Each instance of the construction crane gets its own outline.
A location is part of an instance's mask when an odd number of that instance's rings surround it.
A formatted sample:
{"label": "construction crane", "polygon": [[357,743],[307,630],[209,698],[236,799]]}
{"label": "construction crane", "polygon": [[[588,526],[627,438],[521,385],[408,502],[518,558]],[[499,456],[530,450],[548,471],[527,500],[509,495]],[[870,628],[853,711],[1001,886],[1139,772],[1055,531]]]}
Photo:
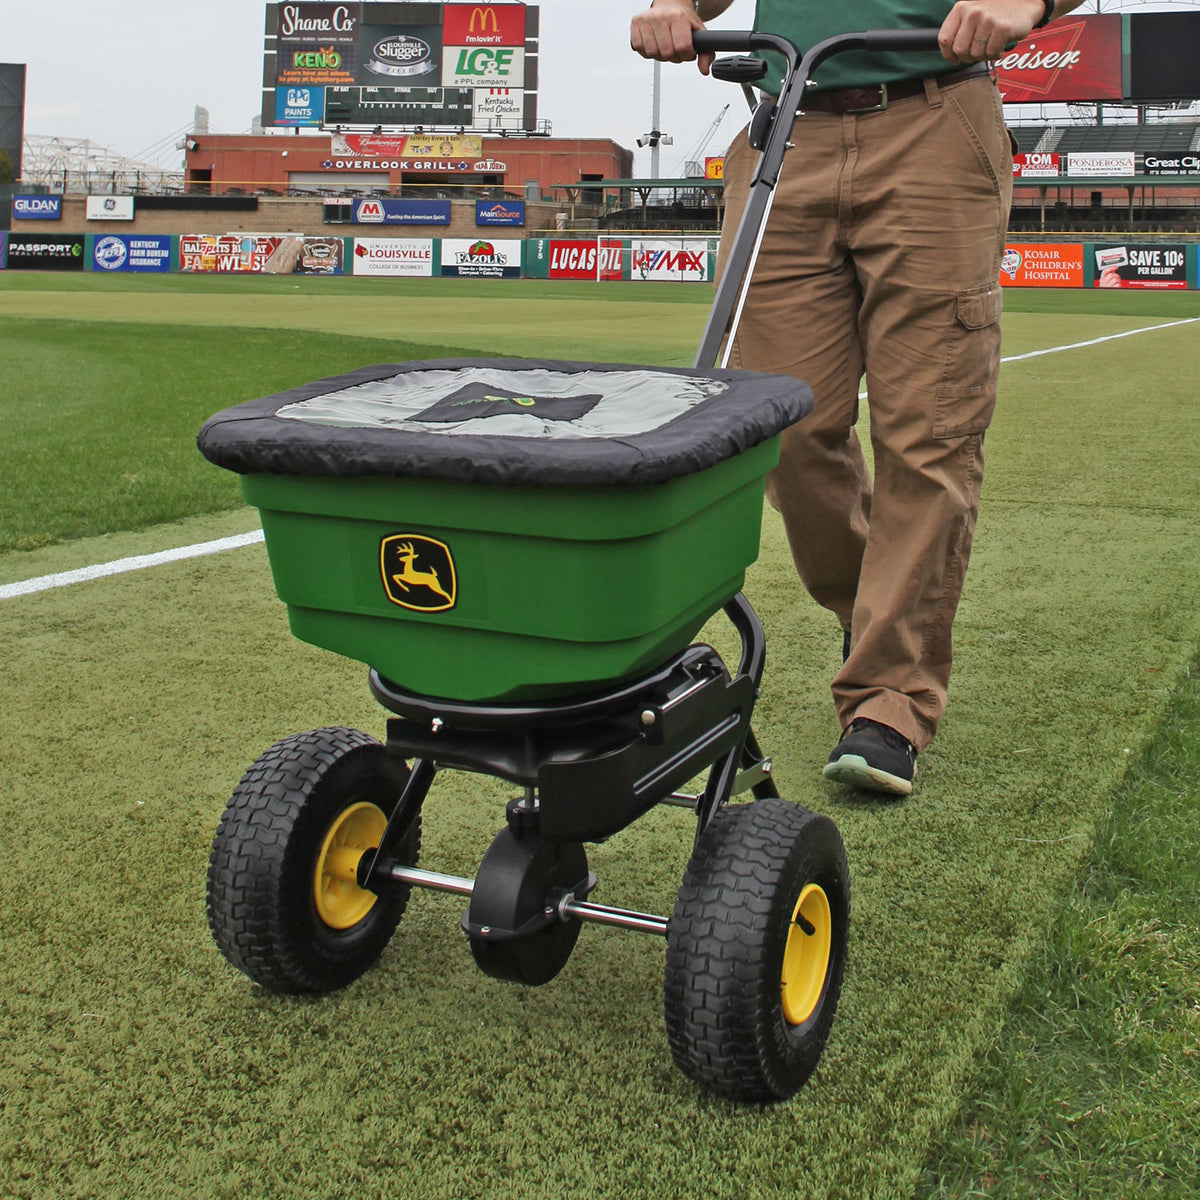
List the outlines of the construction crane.
{"label": "construction crane", "polygon": [[688,178],[703,177],[704,173],[703,155],[730,107],[728,102],[721,110],[686,157],[677,177]]}

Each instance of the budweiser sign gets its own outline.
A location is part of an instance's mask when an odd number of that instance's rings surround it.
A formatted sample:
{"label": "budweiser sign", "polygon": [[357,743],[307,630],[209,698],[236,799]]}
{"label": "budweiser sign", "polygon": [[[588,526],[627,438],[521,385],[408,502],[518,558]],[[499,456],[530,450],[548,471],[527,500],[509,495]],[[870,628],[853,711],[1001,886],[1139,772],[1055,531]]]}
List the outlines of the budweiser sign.
{"label": "budweiser sign", "polygon": [[1032,34],[995,62],[999,90],[1005,103],[1053,103],[1122,99],[1122,17],[1116,14],[1061,20]]}

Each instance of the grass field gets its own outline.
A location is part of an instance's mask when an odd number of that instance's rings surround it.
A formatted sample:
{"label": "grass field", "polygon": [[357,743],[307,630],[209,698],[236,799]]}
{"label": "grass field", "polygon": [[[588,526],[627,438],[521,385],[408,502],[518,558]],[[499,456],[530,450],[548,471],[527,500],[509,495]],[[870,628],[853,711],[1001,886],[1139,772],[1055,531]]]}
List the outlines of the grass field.
{"label": "grass field", "polygon": [[[818,1074],[790,1105],[738,1110],[698,1093],[673,1069],[660,1022],[661,944],[590,927],[562,977],[532,992],[480,976],[456,928],[460,901],[419,893],[379,967],[346,992],[318,1001],[277,998],[255,990],[215,952],[203,918],[204,865],[217,818],[238,776],[268,744],[295,730],[340,723],[383,732],[360,667],[289,639],[260,546],[1,601],[0,838],[0,1197],[409,1195],[418,1197],[701,1196],[907,1197],[1197,1195],[1197,1100],[1185,1083],[1197,1059],[1196,764],[1200,408],[1196,405],[1200,295],[1007,294],[1004,374],[975,553],[959,623],[951,708],[911,802],[884,808],[823,784],[818,770],[836,733],[826,690],[840,644],[831,620],[799,594],[773,514],[746,588],[769,633],[768,673],[756,725],[787,797],[834,816],[848,845],[855,896],[851,956],[839,1019]],[[0,340],[10,384],[0,396],[0,584],[253,529],[234,484],[193,451],[199,420],[227,403],[366,362],[462,351],[671,363],[689,362],[709,301],[704,289],[607,285],[397,286],[364,281],[78,280],[0,273]],[[691,839],[685,814],[658,811],[589,855],[605,902],[669,912]],[[423,864],[469,875],[502,819],[503,787],[445,775],[428,802]]]}

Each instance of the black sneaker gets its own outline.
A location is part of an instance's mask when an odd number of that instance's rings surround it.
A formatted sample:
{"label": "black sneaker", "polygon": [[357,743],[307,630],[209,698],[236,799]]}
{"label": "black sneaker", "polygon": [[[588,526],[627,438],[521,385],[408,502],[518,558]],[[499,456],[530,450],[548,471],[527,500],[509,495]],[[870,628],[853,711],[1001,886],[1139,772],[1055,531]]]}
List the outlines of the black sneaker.
{"label": "black sneaker", "polygon": [[903,796],[911,794],[917,755],[915,748],[902,734],[887,725],[860,717],[852,722],[831,754],[823,773],[825,778],[848,786]]}

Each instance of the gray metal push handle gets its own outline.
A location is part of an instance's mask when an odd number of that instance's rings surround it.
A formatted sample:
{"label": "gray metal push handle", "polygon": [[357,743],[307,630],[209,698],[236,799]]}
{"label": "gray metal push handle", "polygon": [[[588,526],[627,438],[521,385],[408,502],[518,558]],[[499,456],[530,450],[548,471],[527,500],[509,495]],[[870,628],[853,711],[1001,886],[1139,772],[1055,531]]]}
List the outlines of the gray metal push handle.
{"label": "gray metal push handle", "polygon": [[747,203],[732,242],[693,366],[704,370],[716,365],[728,328],[728,342],[731,346],[750,282],[793,124],[816,66],[833,55],[851,50],[924,52],[938,49],[938,28],[850,33],[830,38],[810,48],[802,57],[791,42],[775,35],[740,31],[697,30],[692,37],[696,53],[746,53],[765,50],[780,53],[787,62],[781,89],[765,132],[758,166],[751,182]]}

